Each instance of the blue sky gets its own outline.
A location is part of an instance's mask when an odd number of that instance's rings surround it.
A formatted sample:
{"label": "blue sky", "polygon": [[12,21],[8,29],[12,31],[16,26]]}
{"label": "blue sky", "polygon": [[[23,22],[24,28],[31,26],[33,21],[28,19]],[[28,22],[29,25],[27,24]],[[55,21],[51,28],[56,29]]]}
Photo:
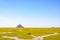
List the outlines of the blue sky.
{"label": "blue sky", "polygon": [[60,0],[0,0],[0,27],[16,27],[17,24],[21,24],[26,27],[50,27],[55,26],[56,27],[60,27]]}

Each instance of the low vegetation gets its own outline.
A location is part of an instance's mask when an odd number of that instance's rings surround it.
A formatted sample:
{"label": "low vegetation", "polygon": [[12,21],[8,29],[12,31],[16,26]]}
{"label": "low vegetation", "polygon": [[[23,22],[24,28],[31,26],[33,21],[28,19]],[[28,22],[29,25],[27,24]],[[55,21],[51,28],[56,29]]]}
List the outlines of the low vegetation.
{"label": "low vegetation", "polygon": [[[23,39],[32,39],[33,37],[29,35],[31,34],[35,36],[42,36],[43,35],[52,34],[56,32],[59,33],[58,35],[54,36],[52,36],[44,38],[44,40],[60,40],[60,28],[0,28],[0,40],[13,40],[8,38],[4,38],[1,36],[10,36],[15,37],[13,36]],[[2,34],[2,32],[12,32],[10,33]]]}

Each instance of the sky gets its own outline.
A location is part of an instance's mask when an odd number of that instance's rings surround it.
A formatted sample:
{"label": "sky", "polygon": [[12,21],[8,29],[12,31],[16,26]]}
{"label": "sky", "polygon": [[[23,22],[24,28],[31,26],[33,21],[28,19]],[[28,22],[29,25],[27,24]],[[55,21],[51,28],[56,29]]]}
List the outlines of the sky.
{"label": "sky", "polygon": [[0,0],[0,27],[15,27],[19,24],[23,25],[25,27],[60,27],[60,0]]}

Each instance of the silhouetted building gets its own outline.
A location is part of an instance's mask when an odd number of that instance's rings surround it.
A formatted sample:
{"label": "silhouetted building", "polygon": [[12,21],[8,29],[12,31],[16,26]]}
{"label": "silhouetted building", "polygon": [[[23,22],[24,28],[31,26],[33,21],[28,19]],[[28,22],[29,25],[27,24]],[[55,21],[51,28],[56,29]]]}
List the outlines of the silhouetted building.
{"label": "silhouetted building", "polygon": [[20,23],[18,26],[17,24],[17,28],[24,28]]}

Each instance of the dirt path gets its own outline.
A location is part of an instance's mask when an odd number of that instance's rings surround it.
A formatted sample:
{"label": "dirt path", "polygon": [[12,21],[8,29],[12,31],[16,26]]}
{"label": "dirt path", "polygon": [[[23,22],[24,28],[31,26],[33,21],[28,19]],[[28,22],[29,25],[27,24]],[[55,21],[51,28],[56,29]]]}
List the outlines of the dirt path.
{"label": "dirt path", "polygon": [[22,40],[24,39],[16,38],[18,37],[6,36],[1,36],[4,38],[8,38],[16,40]]}
{"label": "dirt path", "polygon": [[31,36],[34,37],[33,40],[39,40],[37,39],[43,40],[45,37],[54,36],[60,33],[55,33],[53,34],[49,34],[41,36],[35,37],[37,36]]}
{"label": "dirt path", "polygon": [[0,32],[0,34],[4,34],[11,33],[13,32]]}
{"label": "dirt path", "polygon": [[[60,33],[52,33],[54,34],[49,34],[41,36],[37,36],[31,35],[33,38],[31,40],[39,40],[37,39],[42,40],[46,37],[53,36],[54,36]],[[1,36],[4,38],[8,38],[16,40],[28,40],[30,39],[21,39],[16,37],[8,36]]]}

